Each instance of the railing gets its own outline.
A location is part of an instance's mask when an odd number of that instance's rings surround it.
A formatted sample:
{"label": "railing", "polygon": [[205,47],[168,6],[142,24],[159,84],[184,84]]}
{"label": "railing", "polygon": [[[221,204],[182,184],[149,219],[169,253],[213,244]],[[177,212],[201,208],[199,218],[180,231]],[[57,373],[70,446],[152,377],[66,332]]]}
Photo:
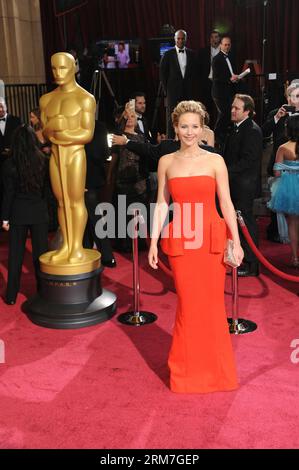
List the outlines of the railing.
{"label": "railing", "polygon": [[29,114],[31,109],[38,107],[39,103],[39,98],[44,94],[53,89],[53,85],[43,84],[5,84],[5,97],[7,105],[8,112],[16,116],[19,116],[23,122],[29,122]]}

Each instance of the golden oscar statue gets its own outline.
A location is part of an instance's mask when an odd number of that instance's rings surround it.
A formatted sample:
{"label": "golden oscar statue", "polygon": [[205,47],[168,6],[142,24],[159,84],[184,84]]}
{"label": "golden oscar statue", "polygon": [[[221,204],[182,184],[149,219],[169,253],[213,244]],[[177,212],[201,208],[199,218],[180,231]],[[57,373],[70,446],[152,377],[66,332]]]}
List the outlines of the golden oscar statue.
{"label": "golden oscar statue", "polygon": [[98,251],[83,249],[82,241],[87,220],[87,213],[84,201],[84,193],[86,173],[86,159],[84,145],[92,139],[95,125],[95,100],[93,96],[77,84],[75,80],[75,60],[71,54],[60,52],[51,57],[52,72],[58,87],[53,91],[42,96],[40,100],[41,118],[43,126],[43,134],[52,144],[52,152],[50,160],[50,177],[53,191],[58,202],[58,219],[63,237],[62,247],[58,250],[46,253],[40,257],[41,271],[50,274],[77,274],[92,271],[100,266],[100,255]]}
{"label": "golden oscar statue", "polygon": [[63,236],[63,242],[60,249],[43,254],[40,258],[40,266],[38,292],[23,304],[23,308],[32,322],[44,327],[65,329],[80,328],[93,325],[107,320],[116,312],[116,295],[101,286],[101,274],[103,269],[100,262],[100,253],[96,250],[83,249],[82,241],[87,219],[84,197],[86,172],[86,159],[84,145],[92,139],[95,125],[95,98],[75,82],[75,62],[73,56],[67,53],[58,52],[52,56],[51,61],[54,78],[58,86],[54,91],[42,96],[40,100],[41,116],[44,136],[52,142],[52,152],[50,160],[50,175],[53,191],[58,201],[58,218]]}

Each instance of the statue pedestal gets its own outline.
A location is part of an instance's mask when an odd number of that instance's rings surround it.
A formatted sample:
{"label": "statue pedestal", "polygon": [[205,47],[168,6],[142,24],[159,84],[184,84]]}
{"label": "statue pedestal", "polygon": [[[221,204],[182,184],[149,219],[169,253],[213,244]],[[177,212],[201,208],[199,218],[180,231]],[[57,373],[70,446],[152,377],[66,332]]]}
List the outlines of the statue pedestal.
{"label": "statue pedestal", "polygon": [[61,329],[70,329],[86,327],[105,321],[112,317],[116,309],[116,298],[115,294],[101,287],[101,274],[103,269],[102,267],[88,273],[69,275],[64,275],[50,274],[42,272],[39,273],[39,281],[38,294],[26,301],[23,305],[23,309],[32,322],[43,327]]}

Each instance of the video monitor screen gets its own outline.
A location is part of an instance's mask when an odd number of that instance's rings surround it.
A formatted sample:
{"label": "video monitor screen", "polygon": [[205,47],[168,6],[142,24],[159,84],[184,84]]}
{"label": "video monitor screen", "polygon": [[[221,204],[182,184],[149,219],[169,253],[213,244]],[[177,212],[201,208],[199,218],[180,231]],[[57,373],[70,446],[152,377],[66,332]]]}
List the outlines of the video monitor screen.
{"label": "video monitor screen", "polygon": [[163,56],[165,52],[174,47],[173,42],[174,41],[169,41],[167,42],[160,42],[160,57],[162,57]]}
{"label": "video monitor screen", "polygon": [[141,58],[140,55],[140,44],[138,40],[127,39],[119,40],[114,40],[101,40],[96,42],[96,46],[99,64],[102,68],[111,69],[122,69],[135,68],[139,66]]}
{"label": "video monitor screen", "polygon": [[153,38],[149,39],[149,43],[152,60],[158,65],[160,61],[165,52],[174,47],[175,43],[174,42],[174,38],[172,37],[161,37],[157,38]]}

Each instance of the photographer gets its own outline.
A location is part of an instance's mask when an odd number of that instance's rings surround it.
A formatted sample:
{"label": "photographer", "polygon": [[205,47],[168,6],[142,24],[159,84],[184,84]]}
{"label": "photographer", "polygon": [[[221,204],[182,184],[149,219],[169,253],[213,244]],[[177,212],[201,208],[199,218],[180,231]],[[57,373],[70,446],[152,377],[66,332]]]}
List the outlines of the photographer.
{"label": "photographer", "polygon": [[[268,175],[273,177],[273,167],[275,160],[277,151],[280,146],[287,142],[287,139],[285,131],[286,120],[288,116],[296,112],[299,112],[299,83],[293,83],[287,88],[286,92],[287,104],[282,105],[281,107],[270,112],[265,122],[262,127],[264,137],[268,137],[273,136],[273,147],[271,156],[267,168]],[[267,239],[274,242],[278,242],[280,241],[278,233],[277,220],[276,214],[272,213],[271,216],[271,221],[267,229]]]}
{"label": "photographer", "polygon": [[275,109],[269,113],[265,122],[262,127],[264,137],[270,137],[273,133],[273,149],[271,157],[267,168],[269,176],[273,176],[273,167],[277,151],[280,145],[284,144],[287,140],[285,132],[285,125],[287,116],[291,114],[299,111],[299,83],[294,83],[289,86],[286,91],[287,104],[282,105],[279,109]]}

